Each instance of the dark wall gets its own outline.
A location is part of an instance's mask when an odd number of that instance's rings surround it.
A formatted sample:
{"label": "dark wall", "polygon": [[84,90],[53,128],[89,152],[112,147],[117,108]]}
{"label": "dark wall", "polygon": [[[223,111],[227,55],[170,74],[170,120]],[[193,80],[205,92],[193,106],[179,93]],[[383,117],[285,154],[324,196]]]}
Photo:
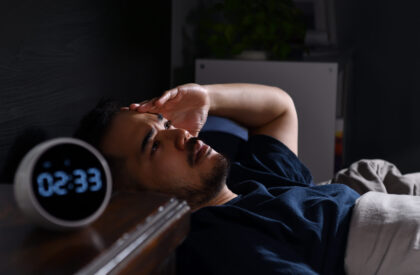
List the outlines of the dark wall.
{"label": "dark wall", "polygon": [[354,86],[348,99],[347,110],[346,159],[347,164],[361,158],[383,158],[397,164],[403,172],[420,171],[420,110],[418,106],[420,102],[420,37],[418,33],[420,25],[420,3],[416,1],[384,1],[378,0],[364,1],[358,0],[358,8],[353,21],[356,32],[354,59]]}
{"label": "dark wall", "polygon": [[64,0],[60,1],[50,0],[31,1],[27,0],[9,0],[0,2],[0,168],[0,181],[10,181],[13,174],[13,164],[20,155],[12,150],[22,150],[25,145],[12,146],[18,141],[28,145],[49,137],[71,135],[82,115],[92,108],[101,97],[112,97],[126,104],[158,95],[169,88],[170,36],[170,0],[145,1],[123,0]]}

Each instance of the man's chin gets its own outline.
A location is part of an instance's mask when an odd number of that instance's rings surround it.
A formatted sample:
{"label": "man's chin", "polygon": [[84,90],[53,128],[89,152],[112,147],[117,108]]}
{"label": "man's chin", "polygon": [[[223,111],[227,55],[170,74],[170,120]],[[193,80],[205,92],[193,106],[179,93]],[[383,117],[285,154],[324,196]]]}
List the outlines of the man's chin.
{"label": "man's chin", "polygon": [[214,151],[211,156],[212,163],[210,171],[206,173],[201,176],[201,184],[197,185],[195,183],[193,188],[186,186],[177,192],[178,198],[186,200],[192,209],[197,209],[204,205],[213,199],[218,195],[225,185],[226,181],[227,172],[229,168],[227,159],[222,155]]}
{"label": "man's chin", "polygon": [[210,147],[210,149],[208,153],[207,158],[211,159],[215,161],[220,161],[222,159],[227,161],[225,157],[220,153],[214,149]]}
{"label": "man's chin", "polygon": [[210,172],[202,178],[203,191],[207,194],[205,202],[201,202],[203,203],[207,202],[214,198],[221,191],[223,187],[226,183],[226,179],[229,167],[229,164],[227,160],[224,156],[220,154],[215,151],[213,158],[215,163],[212,168]]}

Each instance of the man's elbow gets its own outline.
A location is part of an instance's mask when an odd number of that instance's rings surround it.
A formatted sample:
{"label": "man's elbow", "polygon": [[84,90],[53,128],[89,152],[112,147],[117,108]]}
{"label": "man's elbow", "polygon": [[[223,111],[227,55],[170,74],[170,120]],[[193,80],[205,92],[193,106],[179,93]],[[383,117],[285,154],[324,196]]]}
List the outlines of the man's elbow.
{"label": "man's elbow", "polygon": [[293,116],[297,118],[297,113],[293,98],[292,99],[291,95],[284,90],[279,88],[276,88],[277,91],[279,96],[279,106],[281,106],[282,111],[280,115],[285,115],[285,114],[289,115],[293,117]]}

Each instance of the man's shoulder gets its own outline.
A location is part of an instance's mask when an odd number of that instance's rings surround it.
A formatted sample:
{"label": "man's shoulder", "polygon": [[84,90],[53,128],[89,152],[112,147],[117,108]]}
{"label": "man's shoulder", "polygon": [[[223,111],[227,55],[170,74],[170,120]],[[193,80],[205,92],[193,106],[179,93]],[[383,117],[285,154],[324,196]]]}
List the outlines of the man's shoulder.
{"label": "man's shoulder", "polygon": [[281,142],[274,138],[266,135],[256,135],[250,137],[247,143],[242,145],[234,161],[232,162],[228,179],[228,183],[237,183],[252,179],[257,181],[268,187],[276,186],[297,185],[303,185],[308,186],[312,185],[312,176],[309,170],[289,148]]}

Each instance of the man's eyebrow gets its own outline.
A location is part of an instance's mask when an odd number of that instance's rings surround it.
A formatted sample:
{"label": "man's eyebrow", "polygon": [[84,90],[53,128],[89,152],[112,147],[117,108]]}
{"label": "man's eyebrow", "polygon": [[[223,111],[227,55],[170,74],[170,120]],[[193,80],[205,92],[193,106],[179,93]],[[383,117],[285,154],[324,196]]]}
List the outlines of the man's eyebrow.
{"label": "man's eyebrow", "polygon": [[163,120],[163,115],[159,113],[147,113],[149,114],[156,115],[159,122]]}
{"label": "man's eyebrow", "polygon": [[141,153],[144,153],[146,145],[147,145],[151,137],[154,133],[155,129],[153,128],[151,128],[148,132],[144,138],[142,142],[141,149]]}
{"label": "man's eyebrow", "polygon": [[[141,149],[141,153],[144,153],[146,147],[151,137],[152,136],[153,136],[155,129],[153,128],[151,128],[147,133],[145,137],[142,142]],[[163,118],[162,114],[158,113],[150,113],[156,115],[159,122],[160,122],[164,119]]]}

